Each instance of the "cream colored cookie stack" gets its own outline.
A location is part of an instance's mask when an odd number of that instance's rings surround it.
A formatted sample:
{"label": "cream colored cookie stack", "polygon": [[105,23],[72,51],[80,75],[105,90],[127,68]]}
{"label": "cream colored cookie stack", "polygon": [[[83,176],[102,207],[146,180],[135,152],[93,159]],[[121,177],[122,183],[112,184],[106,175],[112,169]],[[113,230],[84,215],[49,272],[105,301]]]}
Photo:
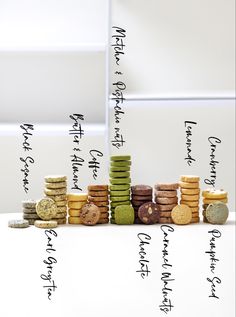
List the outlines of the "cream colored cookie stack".
{"label": "cream colored cookie stack", "polygon": [[44,192],[47,197],[52,199],[55,201],[57,208],[57,212],[56,214],[52,220],[56,220],[58,224],[65,224],[67,220],[67,195],[66,197],[67,191],[67,177],[63,175],[50,175],[45,177],[45,188]]}
{"label": "cream colored cookie stack", "polygon": [[68,206],[69,210],[68,211],[69,215],[68,222],[70,224],[82,224],[82,222],[80,216],[81,211],[82,207],[86,204],[88,199],[88,195],[85,193],[69,193],[68,195],[67,193]]}
{"label": "cream colored cookie stack", "polygon": [[181,193],[181,197],[180,204],[189,206],[191,210],[192,214],[192,218],[191,223],[196,223],[200,221],[199,212],[199,204],[200,192],[199,183],[200,179],[198,176],[190,175],[182,175],[179,182],[180,189]]}
{"label": "cream colored cookie stack", "polygon": [[220,202],[227,204],[228,202],[228,193],[222,189],[216,190],[218,189],[211,188],[213,189],[207,189],[202,191],[203,203],[202,208],[203,206],[202,216],[203,214],[203,221],[208,223],[209,222],[206,217],[206,211],[208,206],[213,203]]}

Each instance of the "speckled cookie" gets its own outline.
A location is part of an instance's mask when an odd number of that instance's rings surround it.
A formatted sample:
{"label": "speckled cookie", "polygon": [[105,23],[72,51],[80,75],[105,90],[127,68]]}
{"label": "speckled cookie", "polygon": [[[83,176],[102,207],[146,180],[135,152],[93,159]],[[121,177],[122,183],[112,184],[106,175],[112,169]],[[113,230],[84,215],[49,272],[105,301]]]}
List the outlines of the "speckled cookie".
{"label": "speckled cookie", "polygon": [[53,183],[45,183],[45,187],[48,189],[56,189],[65,188],[67,187],[67,183],[65,182],[55,182]]}
{"label": "speckled cookie", "polygon": [[87,204],[82,207],[80,215],[81,220],[84,225],[94,225],[99,221],[100,215],[100,211],[98,207],[96,205],[92,204]]}
{"label": "speckled cookie", "polygon": [[57,207],[55,201],[49,198],[44,198],[40,200],[39,200],[36,205],[36,211],[39,217],[43,220],[50,220],[56,216],[57,212]]}
{"label": "speckled cookie", "polygon": [[23,208],[23,213],[28,214],[36,214],[36,208]]}
{"label": "speckled cookie", "polygon": [[178,198],[176,197],[168,197],[170,198],[162,197],[156,197],[155,200],[157,202],[155,203],[168,205],[175,204],[178,202]]}
{"label": "speckled cookie", "polygon": [[44,193],[48,196],[52,196],[65,195],[66,193],[66,188],[61,188],[57,189],[44,189]]}
{"label": "speckled cookie", "polygon": [[34,209],[36,208],[36,201],[34,200],[24,200],[26,201],[22,201],[22,204],[23,208],[27,208]]}
{"label": "speckled cookie", "polygon": [[178,205],[174,207],[171,213],[171,217],[174,223],[177,224],[182,225],[189,224],[191,221],[192,217],[192,213],[190,208],[186,205]]}
{"label": "speckled cookie", "polygon": [[35,227],[42,228],[56,228],[58,224],[57,225],[57,221],[51,220],[50,221],[36,220],[34,223]]}
{"label": "speckled cookie", "polygon": [[224,224],[228,218],[229,212],[228,208],[226,204],[222,202],[216,202],[209,204],[206,210],[205,215],[209,223],[216,224]]}
{"label": "speckled cookie", "polygon": [[108,185],[90,185],[86,188],[88,188],[88,191],[108,191]]}
{"label": "speckled cookie", "polygon": [[222,199],[227,198],[227,192],[222,189],[219,190],[215,189],[206,189],[208,190],[204,190],[202,191],[202,195],[204,198],[211,199]]}
{"label": "speckled cookie", "polygon": [[155,196],[159,198],[159,197],[162,198],[173,198],[177,196],[177,190],[172,190],[164,191],[166,190],[162,190],[158,191],[155,191]]}
{"label": "speckled cookie", "polygon": [[122,225],[126,225],[133,224],[134,222],[134,210],[132,206],[124,205],[120,205],[115,208],[115,214],[114,212],[115,218],[116,225],[117,224]]}
{"label": "speckled cookie", "polygon": [[152,194],[153,190],[151,186],[147,185],[140,184],[142,185],[135,185],[131,187],[132,194],[138,196],[136,195],[141,196],[152,196]]}
{"label": "speckled cookie", "polygon": [[177,183],[159,183],[155,185],[155,189],[159,191],[160,190],[177,190],[179,188],[179,184]]}
{"label": "speckled cookie", "polygon": [[58,207],[63,207],[67,206],[67,200],[62,200],[60,201],[56,201],[57,208]]}
{"label": "speckled cookie", "polygon": [[53,219],[51,219],[56,221],[58,225],[66,224],[67,222],[67,218],[65,217],[66,218]]}
{"label": "speckled cookie", "polygon": [[9,220],[8,223],[8,227],[15,228],[25,228],[29,227],[29,222],[28,220],[20,219],[18,220]]}
{"label": "speckled cookie", "polygon": [[68,178],[64,175],[48,175],[50,176],[45,176],[44,180],[45,180],[46,183],[52,183],[61,182],[65,182],[67,179]]}
{"label": "speckled cookie", "polygon": [[[58,195],[50,196],[49,198],[53,199],[55,202],[63,201],[67,200],[67,196],[64,194],[62,195]],[[47,195],[46,197],[48,197]]]}
{"label": "speckled cookie", "polygon": [[28,214],[24,213],[23,216],[24,219],[35,219],[33,220],[38,219],[42,218],[40,217],[39,216],[37,213],[30,213]]}
{"label": "speckled cookie", "polygon": [[157,204],[150,202],[148,202],[139,207],[138,214],[139,219],[145,224],[153,224],[158,223],[159,219],[159,209]]}

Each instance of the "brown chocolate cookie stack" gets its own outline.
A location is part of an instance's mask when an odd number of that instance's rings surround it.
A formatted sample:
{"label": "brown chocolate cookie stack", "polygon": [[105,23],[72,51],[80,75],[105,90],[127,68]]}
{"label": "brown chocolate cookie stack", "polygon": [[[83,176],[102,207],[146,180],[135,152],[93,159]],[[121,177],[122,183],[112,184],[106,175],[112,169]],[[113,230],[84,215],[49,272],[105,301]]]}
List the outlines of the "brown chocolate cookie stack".
{"label": "brown chocolate cookie stack", "polygon": [[145,185],[134,185],[136,186],[131,186],[131,202],[135,212],[135,218],[134,223],[137,224],[141,224],[143,223],[139,217],[138,214],[139,207],[145,203],[150,202],[152,202],[152,196],[153,190],[151,186]]}
{"label": "brown chocolate cookie stack", "polygon": [[155,201],[157,204],[159,208],[159,214],[160,218],[159,219],[159,223],[173,223],[173,221],[171,217],[171,212],[172,210],[178,203],[177,188],[178,190],[179,184],[177,183],[160,183],[155,185]]}
{"label": "brown chocolate cookie stack", "polygon": [[199,212],[199,204],[200,192],[199,183],[200,179],[198,176],[190,175],[182,175],[180,179],[179,185],[180,187],[181,193],[181,197],[180,204],[186,205],[189,206],[192,212],[192,218],[191,223],[196,223],[200,221]]}
{"label": "brown chocolate cookie stack", "polygon": [[88,202],[93,204],[99,207],[100,212],[100,216],[98,222],[96,223],[101,224],[105,224],[109,222],[109,196],[108,185],[89,185],[88,188]]}
{"label": "brown chocolate cookie stack", "polygon": [[55,202],[57,206],[57,212],[56,216],[51,220],[56,220],[58,224],[65,224],[67,220],[67,195],[66,197],[67,191],[67,177],[63,175],[50,175],[45,177],[45,187],[44,192],[47,197],[53,199]]}

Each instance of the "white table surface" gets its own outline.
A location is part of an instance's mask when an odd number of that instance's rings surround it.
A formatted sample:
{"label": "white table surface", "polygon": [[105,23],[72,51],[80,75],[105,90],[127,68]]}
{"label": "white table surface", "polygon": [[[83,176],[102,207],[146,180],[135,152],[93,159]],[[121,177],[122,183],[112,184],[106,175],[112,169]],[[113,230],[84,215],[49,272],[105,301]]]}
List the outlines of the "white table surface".
{"label": "white table surface", "polygon": [[[8,228],[7,223],[9,219],[22,218],[22,214],[0,214],[0,223],[1,258],[0,265],[0,316],[4,317],[21,316],[63,316],[78,317],[95,316],[108,317],[145,316],[149,317],[166,316],[158,307],[163,300],[161,274],[165,271],[162,266],[163,260],[162,255],[164,235],[160,225],[147,226],[143,225],[120,226],[111,224],[88,227],[80,225],[66,225],[56,228],[57,237],[50,235],[53,248],[57,251],[46,252],[47,238],[44,229],[39,229],[33,226],[26,229],[16,229]],[[182,226],[171,225],[175,232],[168,232],[168,259],[172,266],[169,270],[174,281],[169,282],[170,289],[169,296],[174,306],[168,315],[173,317],[196,316],[220,317],[224,316],[231,317],[235,316],[235,214],[231,213],[226,225],[220,226],[209,225],[204,223]],[[216,285],[216,293],[220,299],[210,298],[210,284],[206,279],[214,276],[210,272],[210,265],[209,254],[204,253],[210,249],[209,245],[212,229],[219,230],[222,236],[215,241],[215,249],[217,261],[214,275],[221,279],[221,283]],[[144,246],[150,272],[147,278],[142,279],[140,273],[136,272],[140,267],[139,244],[138,233],[148,234],[151,238],[150,243]],[[45,287],[46,282],[41,279],[40,275],[47,272],[46,265],[42,262],[49,256],[53,256],[57,261],[53,266],[52,277],[57,287],[48,301]]]}

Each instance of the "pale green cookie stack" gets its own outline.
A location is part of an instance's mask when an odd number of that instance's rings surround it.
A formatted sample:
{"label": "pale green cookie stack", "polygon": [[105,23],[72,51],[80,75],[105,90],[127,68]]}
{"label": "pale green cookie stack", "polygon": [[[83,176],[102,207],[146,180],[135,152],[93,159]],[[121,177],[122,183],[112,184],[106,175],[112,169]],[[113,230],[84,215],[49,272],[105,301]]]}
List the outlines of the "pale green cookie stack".
{"label": "pale green cookie stack", "polygon": [[110,202],[111,210],[111,216],[110,223],[116,223],[115,218],[115,208],[118,206],[127,205],[131,205],[130,198],[130,188],[131,180],[130,175],[131,159],[130,155],[122,155],[120,156],[111,156],[110,161],[110,174],[109,172],[110,180],[110,196],[111,204]]}

